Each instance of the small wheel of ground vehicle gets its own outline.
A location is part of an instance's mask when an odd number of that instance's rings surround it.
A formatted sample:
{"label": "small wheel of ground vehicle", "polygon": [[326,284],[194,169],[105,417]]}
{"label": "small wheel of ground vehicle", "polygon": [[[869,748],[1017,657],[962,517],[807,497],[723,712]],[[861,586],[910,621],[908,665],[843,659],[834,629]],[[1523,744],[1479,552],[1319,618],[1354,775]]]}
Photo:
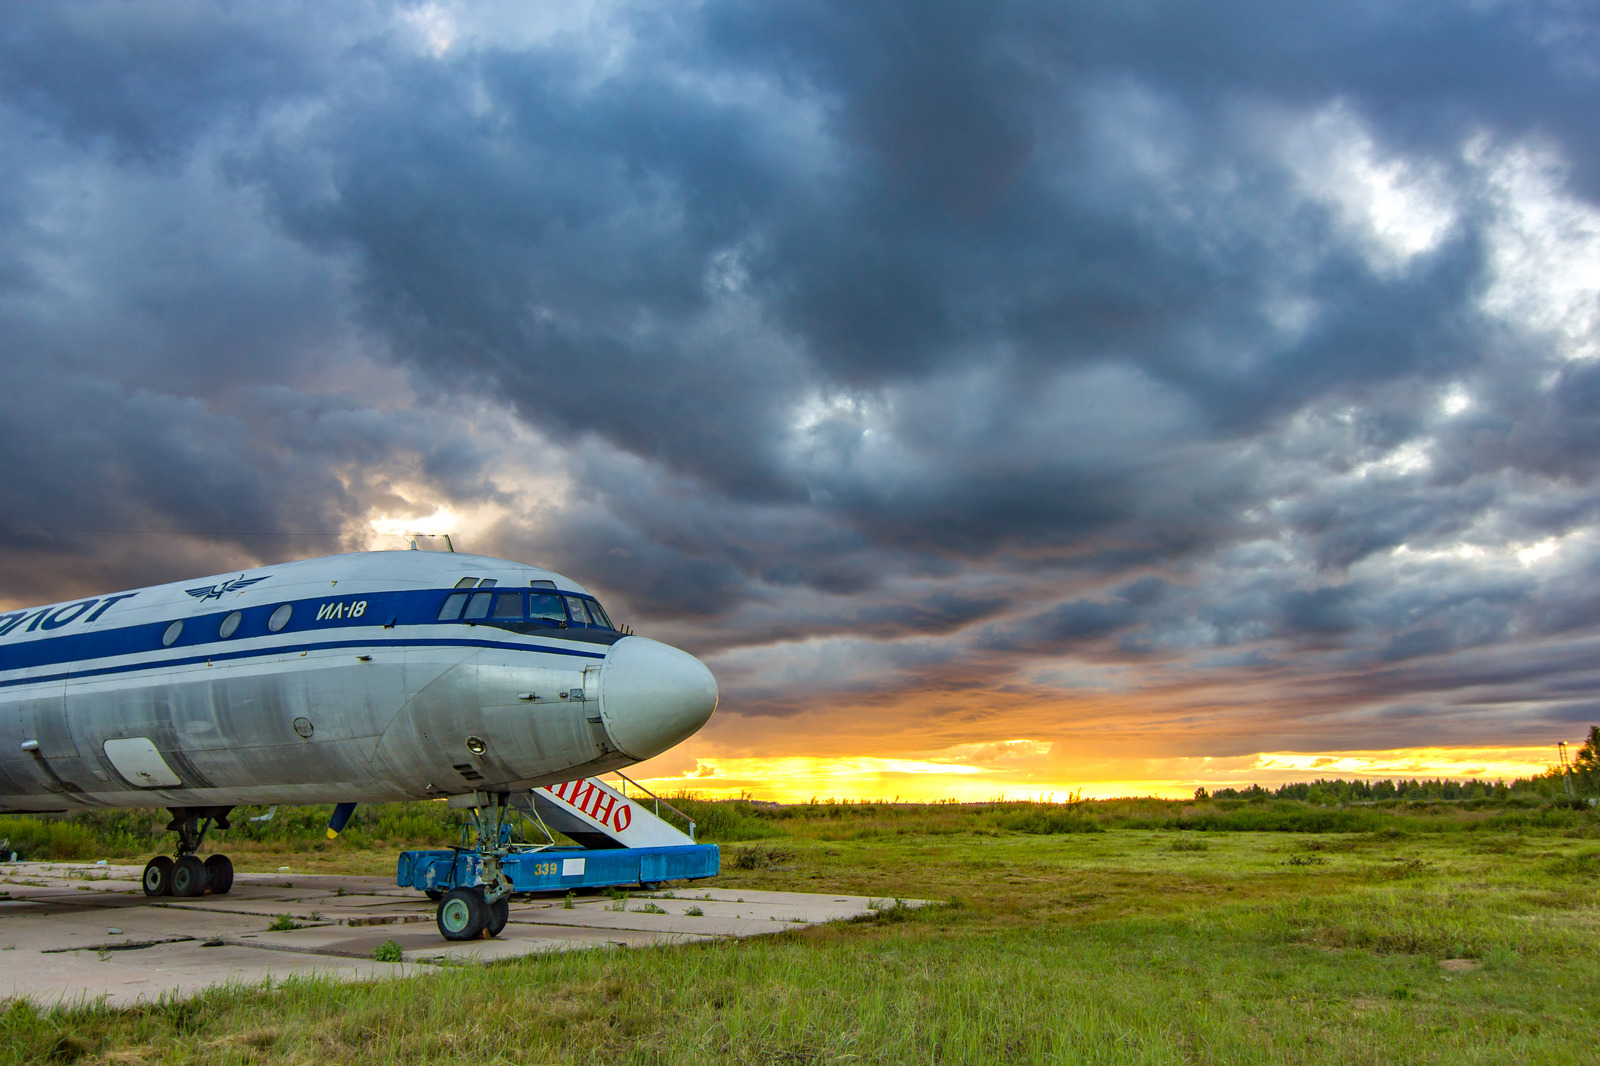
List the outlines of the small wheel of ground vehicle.
{"label": "small wheel of ground vehicle", "polygon": [[151,897],[171,895],[174,864],[172,859],[166,856],[157,856],[149,861],[143,871],[142,880],[144,893]]}
{"label": "small wheel of ground vehicle", "polygon": [[488,906],[477,888],[457,887],[446,892],[438,904],[436,920],[439,931],[447,940],[458,941],[474,940],[481,936],[488,922]]}
{"label": "small wheel of ground vehicle", "polygon": [[502,899],[493,903],[487,904],[488,918],[486,929],[490,937],[496,937],[504,930],[509,918],[509,899]]}
{"label": "small wheel of ground vehicle", "polygon": [[172,894],[181,897],[198,897],[204,893],[207,885],[207,872],[205,864],[195,855],[183,855],[174,863],[172,875]]}
{"label": "small wheel of ground vehicle", "polygon": [[234,873],[231,861],[226,855],[214,854],[205,859],[206,883],[212,893],[219,895],[227,894],[232,888]]}

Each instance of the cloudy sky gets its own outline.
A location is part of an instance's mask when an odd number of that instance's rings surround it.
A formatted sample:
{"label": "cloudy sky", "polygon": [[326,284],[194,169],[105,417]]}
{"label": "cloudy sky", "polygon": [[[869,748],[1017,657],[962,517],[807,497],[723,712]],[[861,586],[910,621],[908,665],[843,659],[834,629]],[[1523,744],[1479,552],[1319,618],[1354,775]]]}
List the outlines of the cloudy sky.
{"label": "cloudy sky", "polygon": [[654,779],[777,796],[1185,792],[1196,784],[1363,772],[1515,773],[1600,721],[1600,13],[1588,0],[1363,3],[1011,2],[387,3],[15,2],[0,25],[0,588],[19,605],[349,548],[399,546],[398,530],[452,530],[463,549],[549,565],[598,590],[614,616],[705,657],[722,682],[722,709],[700,737],[646,769]]}

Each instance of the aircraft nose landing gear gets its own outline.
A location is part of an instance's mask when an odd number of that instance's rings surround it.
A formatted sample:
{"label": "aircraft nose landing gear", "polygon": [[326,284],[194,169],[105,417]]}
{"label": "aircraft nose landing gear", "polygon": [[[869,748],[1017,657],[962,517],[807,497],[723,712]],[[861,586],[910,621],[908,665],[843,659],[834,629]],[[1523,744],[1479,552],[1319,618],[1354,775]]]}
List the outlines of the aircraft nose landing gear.
{"label": "aircraft nose landing gear", "polygon": [[[476,940],[486,933],[491,937],[498,937],[509,921],[509,899],[516,889],[500,861],[512,853],[510,825],[506,820],[509,793],[498,793],[492,796],[480,793],[470,801],[471,828],[478,842],[474,852],[478,857],[481,884],[451,887],[447,890],[426,889],[428,897],[437,902],[436,923],[441,935],[452,941]],[[485,798],[493,801],[488,809],[477,804]]]}
{"label": "aircraft nose landing gear", "polygon": [[225,855],[215,854],[202,861],[195,855],[207,831],[213,824],[220,829],[229,829],[228,815],[231,807],[171,808],[173,819],[166,828],[179,834],[176,860],[161,855],[151,859],[143,871],[142,884],[146,896],[199,897],[208,890],[217,895],[225,894],[232,888],[233,870],[231,862]]}
{"label": "aircraft nose landing gear", "polygon": [[436,923],[441,933],[446,939],[458,941],[478,939],[486,929],[489,919],[488,907],[480,890],[476,886],[453,888],[444,894],[437,907]]}

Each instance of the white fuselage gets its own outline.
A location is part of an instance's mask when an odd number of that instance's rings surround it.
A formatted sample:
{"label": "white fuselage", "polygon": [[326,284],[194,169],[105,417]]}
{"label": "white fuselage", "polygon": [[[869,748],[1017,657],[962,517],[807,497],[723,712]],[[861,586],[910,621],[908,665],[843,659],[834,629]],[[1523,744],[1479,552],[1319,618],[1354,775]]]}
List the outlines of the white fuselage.
{"label": "white fuselage", "polygon": [[35,811],[100,806],[203,806],[384,801],[525,788],[599,774],[653,756],[693,734],[717,704],[716,682],[698,659],[654,641],[617,632],[583,587],[550,571],[501,560],[449,553],[402,551],[353,554],[289,563],[0,615],[0,810]]}

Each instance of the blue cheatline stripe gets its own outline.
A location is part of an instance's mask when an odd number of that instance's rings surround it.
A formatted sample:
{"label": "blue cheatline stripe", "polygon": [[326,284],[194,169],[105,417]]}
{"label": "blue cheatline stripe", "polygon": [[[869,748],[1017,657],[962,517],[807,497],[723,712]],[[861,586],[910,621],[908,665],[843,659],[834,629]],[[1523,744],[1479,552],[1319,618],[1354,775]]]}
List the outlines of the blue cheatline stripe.
{"label": "blue cheatline stripe", "polygon": [[306,644],[282,645],[180,658],[141,662],[5,680],[0,680],[0,688],[56,682],[129,672],[161,670],[206,663],[300,653],[312,650],[429,647],[454,647],[505,650],[604,659],[606,654],[549,646],[479,640],[435,639],[408,639],[331,641]]}
{"label": "blue cheatline stripe", "polygon": [[[0,673],[57,665],[77,665],[124,656],[191,649],[198,655],[202,648],[235,645],[250,638],[320,634],[343,630],[381,626],[385,628],[461,624],[437,621],[440,606],[452,590],[425,589],[321,596],[296,600],[270,601],[241,609],[239,627],[227,638],[220,637],[220,625],[234,608],[185,617],[178,613],[162,620],[110,629],[76,632],[69,629],[59,636],[0,644]],[[278,634],[268,630],[268,618],[285,603],[292,608],[290,621]],[[163,635],[174,620],[183,622],[182,633],[171,646],[163,645]],[[526,648],[522,645],[457,642],[466,646]],[[336,617],[317,618],[318,612],[336,605],[342,608]],[[239,657],[232,652],[208,652],[201,657],[211,659]],[[355,604],[362,604],[361,616],[352,617],[349,612]],[[589,654],[546,648],[557,654]],[[60,676],[84,676],[81,670]],[[485,620],[477,624],[492,628],[492,622]]]}

